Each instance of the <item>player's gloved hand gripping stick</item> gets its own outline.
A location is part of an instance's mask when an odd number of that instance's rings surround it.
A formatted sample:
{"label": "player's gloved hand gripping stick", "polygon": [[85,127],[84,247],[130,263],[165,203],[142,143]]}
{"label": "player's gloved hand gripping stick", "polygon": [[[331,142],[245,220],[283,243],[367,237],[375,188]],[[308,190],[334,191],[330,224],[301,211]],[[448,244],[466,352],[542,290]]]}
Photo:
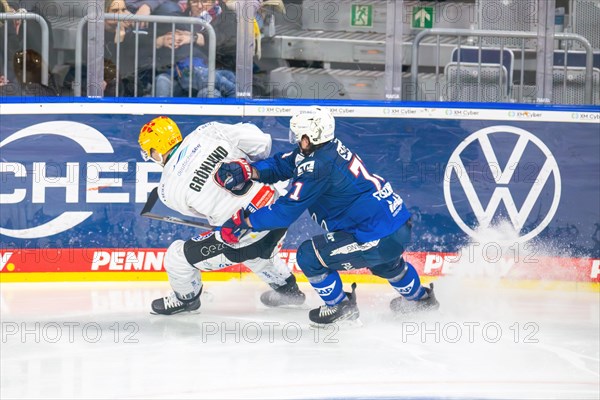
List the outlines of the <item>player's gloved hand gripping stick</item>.
{"label": "player's gloved hand gripping stick", "polygon": [[245,219],[249,215],[249,211],[244,209],[240,209],[228,220],[222,225],[221,230],[221,237],[226,243],[231,244],[239,243],[239,239],[249,232],[251,231],[251,227],[247,224]]}

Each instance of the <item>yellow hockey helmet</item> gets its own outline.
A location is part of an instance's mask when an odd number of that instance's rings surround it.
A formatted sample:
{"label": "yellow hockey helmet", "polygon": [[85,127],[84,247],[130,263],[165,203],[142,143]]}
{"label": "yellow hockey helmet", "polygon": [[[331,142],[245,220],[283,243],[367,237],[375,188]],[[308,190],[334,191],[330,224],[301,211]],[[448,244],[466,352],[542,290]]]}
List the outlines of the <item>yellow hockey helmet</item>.
{"label": "yellow hockey helmet", "polygon": [[145,124],[141,129],[139,136],[139,144],[141,148],[142,157],[147,161],[152,160],[151,155],[151,149],[153,149],[162,156],[183,140],[179,129],[176,123],[168,117],[164,116],[160,116]]}

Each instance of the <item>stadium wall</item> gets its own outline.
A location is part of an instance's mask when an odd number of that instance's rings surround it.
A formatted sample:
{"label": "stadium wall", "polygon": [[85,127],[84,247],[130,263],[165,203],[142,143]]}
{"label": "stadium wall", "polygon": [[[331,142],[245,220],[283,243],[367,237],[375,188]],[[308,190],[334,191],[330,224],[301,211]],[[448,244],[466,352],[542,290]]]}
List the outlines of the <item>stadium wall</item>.
{"label": "stadium wall", "polygon": [[[387,177],[414,215],[413,243],[407,256],[427,280],[468,268],[487,268],[511,282],[560,282],[576,287],[598,287],[600,279],[600,108],[578,107],[435,103],[319,102],[329,107],[337,118],[337,135],[352,150],[359,154],[372,173]],[[185,135],[201,124],[214,120],[227,123],[251,122],[273,136],[273,152],[288,150],[288,121],[295,110],[310,103],[277,101],[216,102],[199,104],[138,99],[134,102],[117,103],[105,100],[65,103],[50,101],[31,103],[0,103],[0,281],[131,280],[166,280],[163,263],[164,251],[172,240],[194,236],[195,229],[139,217],[149,191],[158,183],[160,167],[142,161],[136,141],[140,126],[157,115],[171,115]],[[304,240],[323,231],[305,214],[290,230],[282,254],[295,269],[295,249]],[[242,265],[220,272],[203,274],[204,279],[229,279],[246,274]],[[366,271],[346,272],[353,280],[378,282]]]}

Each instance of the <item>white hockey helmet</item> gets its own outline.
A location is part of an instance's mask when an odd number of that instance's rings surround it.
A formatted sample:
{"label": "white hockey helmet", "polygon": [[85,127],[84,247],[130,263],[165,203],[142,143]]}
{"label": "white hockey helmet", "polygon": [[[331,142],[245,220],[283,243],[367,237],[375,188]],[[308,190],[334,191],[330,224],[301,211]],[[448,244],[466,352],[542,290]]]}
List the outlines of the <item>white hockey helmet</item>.
{"label": "white hockey helmet", "polygon": [[316,106],[312,106],[299,112],[293,116],[290,121],[290,143],[299,143],[304,135],[308,137],[311,144],[316,145],[325,143],[334,139],[335,124],[335,120],[332,114],[327,109]]}

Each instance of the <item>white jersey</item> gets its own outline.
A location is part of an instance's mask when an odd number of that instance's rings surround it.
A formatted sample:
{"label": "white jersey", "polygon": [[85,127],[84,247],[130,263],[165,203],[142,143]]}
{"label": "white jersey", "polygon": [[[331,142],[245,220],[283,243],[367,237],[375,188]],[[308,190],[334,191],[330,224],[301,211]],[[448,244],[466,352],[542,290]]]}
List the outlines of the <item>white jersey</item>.
{"label": "white jersey", "polygon": [[232,125],[212,122],[200,126],[186,137],[171,156],[164,168],[158,189],[159,198],[168,207],[184,215],[206,218],[211,225],[220,226],[230,218],[239,209],[251,203],[258,208],[274,202],[274,192],[270,186],[253,181],[249,190],[241,195],[236,195],[218,185],[214,175],[221,163],[243,158],[253,162],[268,157],[271,150],[271,137],[252,124],[242,123]]}

